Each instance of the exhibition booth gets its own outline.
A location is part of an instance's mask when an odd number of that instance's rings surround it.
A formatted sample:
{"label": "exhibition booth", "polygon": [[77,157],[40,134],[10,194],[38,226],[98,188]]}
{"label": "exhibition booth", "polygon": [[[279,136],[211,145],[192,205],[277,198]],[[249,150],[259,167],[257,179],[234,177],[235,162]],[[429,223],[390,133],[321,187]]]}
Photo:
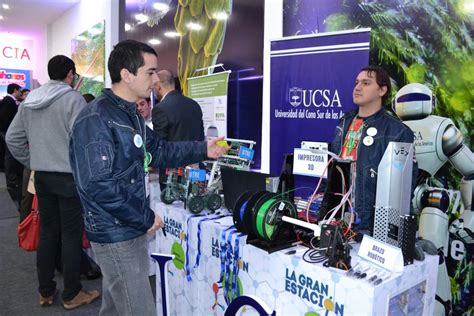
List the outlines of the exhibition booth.
{"label": "exhibition booth", "polygon": [[[170,315],[224,315],[232,302],[241,295],[255,298],[266,311],[266,315],[368,315],[433,315],[435,301],[436,281],[439,257],[427,255],[424,261],[416,261],[399,272],[392,272],[358,256],[359,245],[355,244],[351,252],[353,271],[324,266],[323,262],[308,262],[304,258],[311,247],[297,243],[281,250],[269,253],[247,242],[247,235],[240,232],[233,226],[233,219],[227,210],[221,209],[214,213],[194,215],[182,207],[184,202],[176,202],[171,205],[163,204],[159,197],[159,184],[152,181],[151,199],[152,209],[164,220],[164,231],[157,231],[155,253],[173,254],[174,258],[165,265],[163,276],[157,271],[157,315]],[[257,311],[246,302],[240,311],[244,315],[259,315]],[[166,298],[159,294],[162,287],[166,287]]]}
{"label": "exhibition booth", "polygon": [[[415,133],[415,144],[386,140],[381,132],[384,128],[363,124],[360,145],[366,150],[373,149],[373,160],[357,176],[369,173],[365,188],[356,178],[356,161],[341,157],[327,150],[334,138],[336,127],[355,106],[353,99],[354,79],[370,58],[374,30],[369,27],[350,30],[269,39],[264,58],[267,67],[263,79],[262,144],[250,139],[236,139],[225,133],[228,154],[198,171],[194,166],[168,170],[168,179],[163,192],[152,181],[151,208],[163,219],[165,228],[156,235],[157,276],[157,288],[162,290],[162,295],[157,295],[157,313],[163,315],[198,314],[239,314],[351,315],[440,315],[449,311],[452,302],[450,281],[444,256],[453,248],[449,243],[468,245],[470,240],[468,227],[472,213],[460,201],[462,192],[437,187],[429,180],[448,159],[467,179],[471,173],[473,154],[466,144],[460,144],[455,155],[443,153],[442,131],[455,124],[450,120],[431,115],[435,107],[435,94],[425,85],[407,84],[393,98],[392,109]],[[369,226],[364,227],[361,209],[355,203],[357,191],[374,190],[373,216]],[[189,88],[199,79],[207,82],[198,85],[205,90],[223,80],[212,78],[226,72],[209,71],[187,79]],[[205,118],[211,102],[198,93],[194,98],[201,104]],[[252,159],[261,144],[261,168],[255,168]],[[418,171],[422,170],[416,187],[412,175]],[[387,145],[381,154],[379,144],[386,141]],[[439,155],[436,162],[432,159],[435,152]],[[205,122],[205,128],[217,124]],[[216,195],[222,200],[216,204]]]}
{"label": "exhibition booth", "polygon": [[[161,189],[156,169],[149,174],[150,207],[165,225],[149,238],[150,275],[156,275],[156,315],[440,315],[472,311],[473,196],[474,158],[470,143],[474,136],[472,104],[474,10],[464,12],[451,1],[429,1],[425,4],[408,4],[404,1],[361,1],[356,5],[342,1],[322,1],[317,8],[312,0],[239,1],[121,0],[119,6],[110,1],[81,1],[34,38],[3,37],[0,49],[0,96],[4,96],[9,82],[31,89],[47,81],[46,70],[38,70],[47,55],[65,54],[73,58],[81,78],[75,89],[96,96],[111,85],[106,63],[114,44],[122,40],[133,39],[148,43],[157,51],[159,68],[172,70],[184,94],[200,103],[205,138],[224,137],[220,145],[228,150],[224,156],[201,164],[166,169],[166,178]],[[388,70],[393,91],[382,111],[414,132],[414,142],[407,143],[381,133],[387,126],[343,124],[349,112],[359,110],[353,100],[354,83],[360,71],[370,63]],[[357,136],[357,145],[372,151],[363,170],[356,170],[357,159],[342,157],[330,147],[336,135],[342,137],[344,130]],[[372,213],[363,216],[360,197],[374,187]],[[69,21],[78,22],[68,30]],[[449,31],[440,27],[450,25]]]}

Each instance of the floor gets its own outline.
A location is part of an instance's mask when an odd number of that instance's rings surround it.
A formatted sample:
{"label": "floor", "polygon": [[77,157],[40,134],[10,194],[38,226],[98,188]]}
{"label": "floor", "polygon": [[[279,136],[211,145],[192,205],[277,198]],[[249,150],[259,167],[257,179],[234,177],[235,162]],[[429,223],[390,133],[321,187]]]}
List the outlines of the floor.
{"label": "floor", "polygon": [[[101,300],[99,299],[88,305],[80,307],[71,311],[67,311],[63,308],[60,294],[56,299],[53,305],[48,307],[41,307],[39,304],[39,295],[37,289],[36,264],[35,266],[36,252],[27,252],[18,247],[17,232],[17,227],[19,220],[18,212],[6,189],[4,173],[0,173],[0,288],[0,316],[27,315],[99,315]],[[83,279],[82,284],[84,289],[89,290],[98,289],[101,293],[101,278],[94,280]],[[61,274],[56,275],[57,288],[61,291],[63,287],[63,282]]]}

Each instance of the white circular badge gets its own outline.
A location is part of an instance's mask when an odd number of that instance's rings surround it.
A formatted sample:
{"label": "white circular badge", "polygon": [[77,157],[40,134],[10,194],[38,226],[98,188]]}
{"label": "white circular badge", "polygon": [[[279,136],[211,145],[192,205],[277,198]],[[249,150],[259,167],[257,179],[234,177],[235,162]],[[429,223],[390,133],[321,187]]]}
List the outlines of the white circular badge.
{"label": "white circular badge", "polygon": [[143,145],[143,141],[141,136],[138,134],[137,133],[134,137],[134,143],[137,148],[141,147]]}
{"label": "white circular badge", "polygon": [[369,136],[365,136],[367,137],[364,137],[363,142],[363,144],[367,146],[371,146],[374,142],[374,141],[373,137]]}
{"label": "white circular badge", "polygon": [[372,137],[376,135],[377,133],[377,129],[374,127],[370,127],[367,131],[367,135],[372,136]]}

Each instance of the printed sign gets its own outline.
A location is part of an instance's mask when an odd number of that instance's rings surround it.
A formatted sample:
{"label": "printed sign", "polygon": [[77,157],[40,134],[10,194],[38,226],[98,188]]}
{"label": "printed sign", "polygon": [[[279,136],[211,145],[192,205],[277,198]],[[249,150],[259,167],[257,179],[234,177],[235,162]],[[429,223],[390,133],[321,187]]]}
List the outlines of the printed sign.
{"label": "printed sign", "polygon": [[202,76],[198,77],[188,78],[189,92],[188,96],[198,102],[201,107],[203,114],[203,119],[205,135],[207,137],[227,136],[227,100],[229,72],[222,72],[215,74]]}
{"label": "printed sign", "polygon": [[253,160],[254,154],[254,150],[243,146],[241,146],[239,152],[239,157],[249,160]]}
{"label": "printed sign", "polygon": [[32,69],[34,60],[33,59],[34,55],[33,50],[33,40],[25,40],[13,38],[9,36],[0,35],[0,67],[20,69]]}
{"label": "printed sign", "polygon": [[315,153],[310,150],[295,148],[294,151],[294,156],[293,173],[295,174],[316,177],[327,177],[327,172],[326,167],[328,160],[328,155],[320,153]]}
{"label": "printed sign", "polygon": [[404,268],[403,260],[403,256],[400,248],[395,247],[386,243],[379,241],[367,235],[364,235],[358,254],[361,257],[386,269],[390,271],[398,272],[402,272]]}
{"label": "printed sign", "polygon": [[189,170],[189,180],[192,181],[205,181],[206,179],[206,171],[201,169],[193,169]]}
{"label": "printed sign", "polygon": [[0,97],[6,96],[7,92],[7,86],[13,83],[17,84],[24,88],[30,89],[30,82],[31,74],[30,70],[8,69],[4,68],[0,68]]}

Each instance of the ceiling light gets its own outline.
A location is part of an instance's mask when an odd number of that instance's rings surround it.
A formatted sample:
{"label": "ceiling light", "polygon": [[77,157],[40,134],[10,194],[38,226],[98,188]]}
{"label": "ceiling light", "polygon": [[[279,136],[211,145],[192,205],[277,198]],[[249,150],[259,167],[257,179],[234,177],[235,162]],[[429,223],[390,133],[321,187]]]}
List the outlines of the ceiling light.
{"label": "ceiling light", "polygon": [[187,24],[187,27],[192,30],[201,30],[202,28],[203,27],[199,24],[194,22],[191,22]]}
{"label": "ceiling light", "polygon": [[151,39],[147,42],[150,43],[152,45],[157,45],[161,44],[161,41],[158,39],[152,38],[154,39]]}
{"label": "ceiling light", "polygon": [[220,12],[218,12],[213,15],[214,19],[219,20],[227,20],[228,16],[228,14],[226,12],[222,11]]}
{"label": "ceiling light", "polygon": [[3,9],[7,10],[10,9],[9,5],[4,3],[5,4],[2,4]]}
{"label": "ceiling light", "polygon": [[180,35],[180,33],[172,31],[167,31],[169,32],[165,32],[164,35],[167,37],[173,38],[181,36]]}
{"label": "ceiling light", "polygon": [[153,8],[158,11],[164,12],[168,12],[170,8],[169,5],[168,5],[164,3],[157,2],[153,4]]}
{"label": "ceiling light", "polygon": [[129,23],[125,23],[124,27],[125,31],[130,31],[132,28],[130,24]]}
{"label": "ceiling light", "polygon": [[0,20],[3,20],[4,19],[2,15],[0,15]]}
{"label": "ceiling light", "polygon": [[147,15],[140,13],[141,14],[136,14],[135,17],[138,22],[139,20],[139,23],[144,23],[148,21],[149,17]]}

